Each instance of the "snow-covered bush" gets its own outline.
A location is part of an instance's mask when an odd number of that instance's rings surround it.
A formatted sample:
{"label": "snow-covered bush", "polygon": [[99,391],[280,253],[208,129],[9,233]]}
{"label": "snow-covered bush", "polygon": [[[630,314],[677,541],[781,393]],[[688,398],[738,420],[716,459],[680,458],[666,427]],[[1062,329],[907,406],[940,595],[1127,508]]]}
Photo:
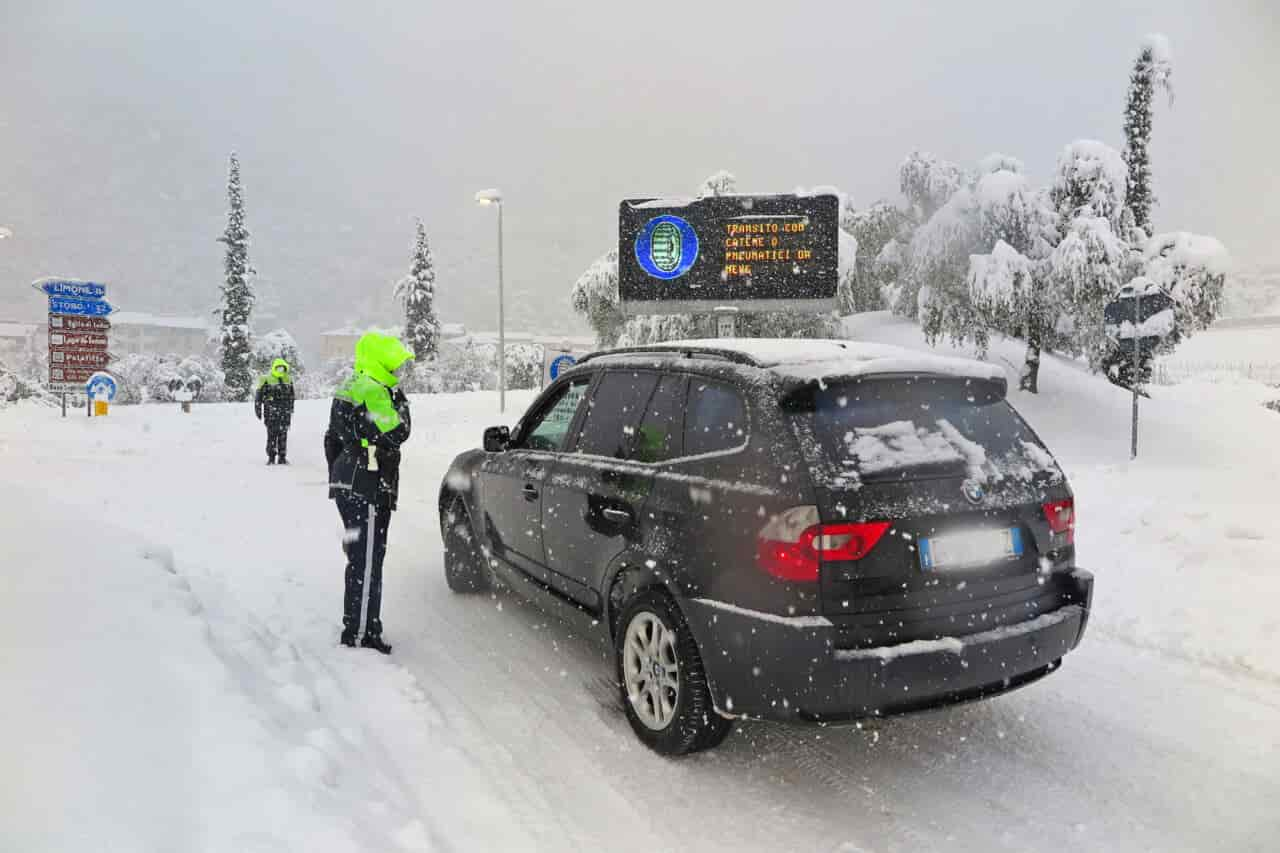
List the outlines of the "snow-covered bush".
{"label": "snow-covered bush", "polygon": [[229,398],[225,382],[225,374],[213,359],[205,356],[158,355],[147,353],[134,353],[112,363],[108,371],[118,380],[119,390],[115,403],[120,404],[134,404],[171,401],[169,383],[176,378],[185,381],[197,377],[202,384],[200,402],[219,402]]}
{"label": "snow-covered bush", "polygon": [[39,381],[25,376],[17,371],[0,364],[0,406],[24,400],[35,400],[52,406],[56,401],[55,395],[48,392]]}
{"label": "snow-covered bush", "polygon": [[251,366],[256,376],[263,375],[269,371],[272,363],[276,358],[282,358],[290,364],[295,378],[305,371],[300,350],[293,336],[286,329],[275,329],[263,335],[255,337],[252,344]]}
{"label": "snow-covered bush", "polygon": [[537,388],[541,381],[543,362],[543,349],[542,345],[518,343],[506,345],[505,352],[507,388],[512,389],[530,389]]}
{"label": "snow-covered bush", "polygon": [[[354,361],[348,356],[329,359],[309,369],[294,379],[295,393],[301,399],[316,399],[330,397],[339,384],[351,374]],[[406,373],[403,379],[406,391],[412,392],[418,389],[411,387],[413,373]]]}

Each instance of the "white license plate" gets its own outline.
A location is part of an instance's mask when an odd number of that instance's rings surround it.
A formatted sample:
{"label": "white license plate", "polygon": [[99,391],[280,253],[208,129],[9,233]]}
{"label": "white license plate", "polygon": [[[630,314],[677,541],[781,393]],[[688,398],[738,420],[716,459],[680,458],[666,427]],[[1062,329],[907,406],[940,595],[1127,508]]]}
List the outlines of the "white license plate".
{"label": "white license plate", "polygon": [[1023,551],[1020,531],[1017,527],[998,530],[979,530],[936,537],[923,538],[919,540],[921,567],[927,571],[984,564],[1022,555]]}

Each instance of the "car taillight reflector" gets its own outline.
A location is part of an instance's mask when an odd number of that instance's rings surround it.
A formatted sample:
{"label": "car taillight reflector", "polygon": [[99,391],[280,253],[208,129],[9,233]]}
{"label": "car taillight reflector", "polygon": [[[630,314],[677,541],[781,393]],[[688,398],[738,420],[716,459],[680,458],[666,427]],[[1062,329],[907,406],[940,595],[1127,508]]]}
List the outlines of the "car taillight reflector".
{"label": "car taillight reflector", "polygon": [[873,549],[890,527],[890,522],[883,521],[829,524],[809,523],[816,520],[818,514],[815,507],[797,507],[777,516],[761,530],[757,545],[757,564],[772,576],[784,580],[802,582],[818,582],[822,562],[855,561],[863,558]]}
{"label": "car taillight reflector", "polygon": [[1042,507],[1052,533],[1056,536],[1064,536],[1065,544],[1074,545],[1075,519],[1073,498],[1057,501],[1044,503]]}

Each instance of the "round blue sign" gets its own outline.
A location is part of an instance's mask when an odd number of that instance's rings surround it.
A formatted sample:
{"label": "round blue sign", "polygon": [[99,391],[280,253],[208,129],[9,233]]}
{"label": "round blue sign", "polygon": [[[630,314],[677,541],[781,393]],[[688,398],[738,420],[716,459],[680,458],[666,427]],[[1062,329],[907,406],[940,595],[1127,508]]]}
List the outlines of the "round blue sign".
{"label": "round blue sign", "polygon": [[698,259],[699,243],[696,233],[690,224],[680,217],[668,214],[656,217],[648,221],[635,241],[635,254],[640,267],[650,276],[663,280],[675,279],[686,274]]}
{"label": "round blue sign", "polygon": [[551,361],[549,369],[550,377],[552,381],[556,380],[563,372],[571,368],[576,364],[576,359],[571,355],[567,354],[563,354],[558,356]]}
{"label": "round blue sign", "polygon": [[85,387],[86,395],[92,399],[104,399],[108,402],[114,401],[118,390],[117,382],[110,374],[103,372],[96,372],[90,376]]}

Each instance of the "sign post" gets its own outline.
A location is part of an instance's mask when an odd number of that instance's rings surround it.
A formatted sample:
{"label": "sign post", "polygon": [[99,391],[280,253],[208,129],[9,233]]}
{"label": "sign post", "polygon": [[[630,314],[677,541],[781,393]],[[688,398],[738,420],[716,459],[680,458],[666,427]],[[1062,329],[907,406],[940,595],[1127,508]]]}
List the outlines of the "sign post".
{"label": "sign post", "polygon": [[645,199],[624,200],[619,207],[619,293],[624,314],[710,313],[736,308],[741,311],[830,311],[835,307],[838,271],[838,197],[830,194],[798,195],[718,196],[687,200]]}
{"label": "sign post", "polygon": [[[1116,370],[1113,381],[1123,386],[1123,367],[1127,358],[1129,362],[1129,386],[1132,392],[1131,417],[1131,459],[1136,459],[1138,448],[1139,404],[1144,376],[1149,372],[1149,364],[1161,341],[1175,332],[1174,302],[1171,297],[1145,277],[1138,277],[1121,289],[1116,298],[1104,307],[1105,331],[1116,341],[1109,362]],[[1126,342],[1132,340],[1132,353],[1127,352]]]}
{"label": "sign post", "polygon": [[1141,367],[1140,352],[1140,338],[1138,332],[1141,321],[1141,290],[1135,292],[1133,322],[1135,332],[1133,336],[1133,358],[1132,407],[1131,442],[1131,460],[1136,460],[1138,449],[1139,388]]}
{"label": "sign post", "polygon": [[[43,278],[32,283],[33,288],[43,292],[48,298],[49,330],[49,369],[48,386],[50,390],[61,395],[62,415],[66,416],[67,393],[83,386],[109,364],[113,357],[108,351],[110,323],[106,318],[116,309],[105,299],[106,287],[101,283],[63,278]],[[91,400],[86,400],[87,407],[93,404]],[[115,385],[112,381],[112,399]]]}

